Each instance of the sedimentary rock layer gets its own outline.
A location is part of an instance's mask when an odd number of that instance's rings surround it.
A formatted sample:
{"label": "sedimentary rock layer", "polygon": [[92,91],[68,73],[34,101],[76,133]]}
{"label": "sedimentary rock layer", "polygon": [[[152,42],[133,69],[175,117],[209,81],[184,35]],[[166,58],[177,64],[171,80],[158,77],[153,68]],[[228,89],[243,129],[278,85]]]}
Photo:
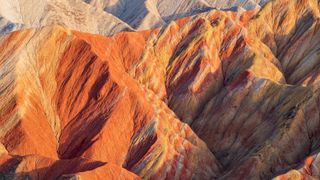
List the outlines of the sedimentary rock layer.
{"label": "sedimentary rock layer", "polygon": [[[40,29],[20,31],[1,37],[1,66],[2,70],[1,79],[2,88],[0,98],[3,103],[0,110],[1,134],[1,142],[10,156],[26,156],[30,154],[35,154],[54,159],[68,159],[85,158],[121,166],[135,173],[144,178],[155,177],[162,178],[175,176],[188,178],[197,177],[209,178],[218,177],[220,165],[204,143],[194,134],[189,126],[179,121],[171,110],[150,90],[139,84],[125,72],[121,62],[112,61],[114,60],[101,49],[108,47],[108,39],[100,36],[95,36],[72,31],[59,27],[54,26]],[[82,172],[81,170],[68,171],[66,170],[57,175]],[[31,172],[37,173],[42,169],[36,167],[28,167]],[[19,167],[15,172],[15,176],[19,176]]]}
{"label": "sedimentary rock layer", "polygon": [[35,0],[0,0],[0,35],[19,29],[26,28],[38,28],[44,26],[59,25],[79,31],[105,35],[111,35],[117,32],[124,31],[142,30],[160,27],[175,19],[183,17],[197,14],[201,12],[205,12],[213,8],[218,8],[235,10],[239,8],[251,9],[258,8],[266,2],[258,0],[244,1],[240,0],[234,1],[217,1],[193,0],[195,1],[183,0],[174,1],[168,0],[155,1],[151,0]]}
{"label": "sedimentary rock layer", "polygon": [[[0,135],[2,158],[1,163],[13,159],[14,165],[0,164],[13,170],[12,176],[18,177],[20,164],[30,159],[29,154],[36,154],[31,159],[46,159],[44,164],[54,169],[54,163],[91,162],[99,164],[91,169],[82,169],[74,165],[72,170],[62,169],[55,177],[91,175],[90,171],[97,173],[97,178],[104,167],[113,164],[106,168],[113,172],[122,172],[129,178],[160,179],[262,179],[300,177],[318,177],[318,159],[316,155],[320,147],[319,90],[320,35],[319,30],[320,6],[318,0],[275,0],[269,2],[260,10],[241,11],[237,12],[213,10],[195,16],[183,18],[168,24],[164,28],[137,32],[125,32],[109,37],[84,33],[57,26],[19,31],[0,37],[0,101]],[[27,167],[28,171],[24,175],[36,173],[41,170],[35,166]]]}
{"label": "sedimentary rock layer", "polygon": [[188,16],[195,15],[202,12],[206,12],[212,9],[219,9],[237,11],[238,9],[242,10],[243,9],[258,9],[265,4],[269,0],[200,0],[178,0],[174,1],[170,0],[82,0],[88,3],[95,7],[102,9],[107,12],[112,14],[131,25],[132,27],[140,30],[153,28],[161,26],[166,24],[173,20],[184,17]]}
{"label": "sedimentary rock layer", "polygon": [[110,35],[120,31],[132,31],[133,29],[126,23],[109,13],[91,6],[80,0],[13,0],[15,1],[7,0],[0,0],[0,35],[22,28],[36,28],[53,25],[58,25],[85,32],[90,32],[96,34]]}

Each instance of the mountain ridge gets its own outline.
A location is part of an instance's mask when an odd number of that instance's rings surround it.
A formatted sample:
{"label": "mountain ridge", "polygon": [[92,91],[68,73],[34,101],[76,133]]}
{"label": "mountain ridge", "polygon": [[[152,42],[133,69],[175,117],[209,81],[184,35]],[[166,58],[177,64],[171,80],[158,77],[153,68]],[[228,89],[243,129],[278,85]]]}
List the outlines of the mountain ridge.
{"label": "mountain ridge", "polygon": [[[170,21],[187,16],[195,15],[201,12],[205,12],[224,3],[220,2],[210,2],[216,6],[209,5],[206,1],[200,0],[193,2],[182,0],[173,2],[167,0],[163,1],[145,0],[126,1],[98,0],[93,1],[79,0],[74,1],[68,0],[61,1],[57,0],[46,0],[36,1],[30,0],[26,1],[18,0],[15,1],[1,0],[0,16],[2,19],[0,35],[15,30],[23,28],[35,28],[50,25],[61,25],[73,29],[85,32],[89,32],[94,34],[111,35],[123,31],[129,31],[144,30],[156,28],[166,25]],[[242,6],[246,1],[236,3],[236,6]],[[223,5],[228,8],[232,3],[227,4]],[[261,7],[257,5],[248,9]],[[264,5],[264,1],[260,3]]]}
{"label": "mountain ridge", "polygon": [[[260,11],[254,10],[236,12],[213,10],[190,17],[186,17],[173,21],[161,28],[136,32],[121,32],[109,37],[80,32],[60,26],[53,26],[17,31],[0,37],[0,82],[2,86],[0,98],[4,103],[0,108],[0,152],[5,155],[0,156],[0,162],[15,162],[1,164],[8,176],[33,176],[41,170],[34,166],[23,166],[25,162],[38,163],[40,168],[44,163],[54,170],[53,162],[70,164],[73,160],[82,163],[91,162],[112,164],[112,172],[122,172],[127,178],[158,179],[170,178],[175,179],[264,179],[319,178],[318,167],[320,113],[319,108],[319,74],[317,68],[320,62],[319,49],[320,36],[319,15],[320,6],[317,0],[277,0],[267,3]],[[92,169],[93,173],[81,173],[77,165],[72,165],[72,169],[62,168],[53,177],[78,176],[90,179],[98,176],[93,176],[96,171],[99,175],[99,168]],[[29,158],[30,153],[38,156]],[[28,132],[42,132],[42,135]],[[45,175],[50,170],[43,170]],[[40,160],[48,158],[53,160]],[[23,168],[29,169],[23,172]]]}

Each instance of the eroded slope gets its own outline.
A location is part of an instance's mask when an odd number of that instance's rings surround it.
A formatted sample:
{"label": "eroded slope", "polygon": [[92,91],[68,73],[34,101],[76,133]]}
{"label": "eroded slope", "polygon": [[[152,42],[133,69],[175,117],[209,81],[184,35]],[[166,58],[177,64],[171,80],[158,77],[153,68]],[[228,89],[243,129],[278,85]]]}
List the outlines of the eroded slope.
{"label": "eroded slope", "polygon": [[[319,152],[319,103],[318,66],[320,58],[319,53],[319,0],[277,0],[269,2],[261,11],[226,12],[214,10],[192,17],[188,17],[172,22],[161,29],[122,33],[109,37],[81,33],[58,27],[53,27],[15,32],[1,38],[1,92],[0,97],[4,104],[0,105],[1,141],[5,151],[12,155],[25,156],[29,154],[38,154],[55,160],[85,158],[121,166],[143,178],[170,179],[269,179],[295,168],[305,166],[305,170],[293,171],[278,178],[289,178],[291,174],[302,177],[317,176],[317,156],[311,162],[309,157]],[[34,131],[47,133],[29,133]],[[313,169],[312,173],[306,171]]]}

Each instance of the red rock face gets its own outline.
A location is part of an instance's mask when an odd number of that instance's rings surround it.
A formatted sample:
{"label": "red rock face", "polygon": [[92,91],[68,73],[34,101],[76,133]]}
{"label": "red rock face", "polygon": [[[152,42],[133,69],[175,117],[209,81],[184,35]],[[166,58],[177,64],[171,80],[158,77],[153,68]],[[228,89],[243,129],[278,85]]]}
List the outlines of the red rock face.
{"label": "red rock face", "polygon": [[180,179],[266,179],[319,178],[318,152],[320,135],[318,69],[320,56],[319,1],[313,0],[272,1],[259,11],[230,12],[213,10],[193,17],[187,17],[176,21],[163,28],[138,32],[125,32],[109,37],[84,33],[57,26],[17,31],[0,38],[0,174],[5,178],[21,179],[29,177],[33,179]]}

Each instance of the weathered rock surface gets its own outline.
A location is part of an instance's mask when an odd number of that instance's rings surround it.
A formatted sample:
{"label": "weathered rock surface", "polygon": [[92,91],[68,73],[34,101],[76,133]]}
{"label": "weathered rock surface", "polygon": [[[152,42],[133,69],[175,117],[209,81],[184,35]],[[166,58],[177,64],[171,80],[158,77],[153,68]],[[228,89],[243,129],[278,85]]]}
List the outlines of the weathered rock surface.
{"label": "weathered rock surface", "polygon": [[0,18],[0,35],[17,29],[26,28],[36,28],[51,25],[58,25],[85,32],[89,32],[97,34],[109,35],[121,31],[132,31],[132,28],[124,22],[112,15],[102,10],[93,7],[80,0],[13,0],[15,1],[7,0],[0,0]]}
{"label": "weathered rock surface", "polygon": [[156,1],[152,0],[0,0],[0,35],[19,29],[26,28],[37,28],[49,25],[61,25],[65,27],[84,32],[88,32],[96,34],[109,35],[122,31],[130,31],[154,28],[162,26],[175,19],[196,14],[201,12],[205,12],[213,8],[231,9],[242,8],[249,9],[260,8],[260,5],[265,4],[265,0],[257,0],[245,1],[241,0],[233,1],[229,0],[225,1],[216,0],[212,1],[198,0],[191,1],[187,0],[179,0],[175,1],[167,0]]}
{"label": "weathered rock surface", "polygon": [[[10,167],[5,175],[18,177],[21,168],[28,171],[25,175],[33,176],[33,172],[37,174],[41,166],[48,166],[51,171],[43,171],[44,176],[55,169],[54,163],[77,164],[54,173],[50,177],[69,178],[83,177],[92,178],[106,177],[115,178],[116,173],[123,173],[124,178],[163,179],[263,179],[318,178],[320,142],[319,94],[320,30],[320,2],[316,0],[275,0],[269,2],[260,10],[256,9],[236,12],[213,10],[190,17],[186,17],[166,24],[163,28],[138,32],[124,32],[108,37],[79,32],[59,26],[24,30],[11,33],[0,38],[0,101],[0,160],[1,167]],[[108,7],[107,1],[91,1],[92,5]],[[77,167],[89,162],[95,167],[84,169]],[[34,162],[42,161],[38,166],[27,165]]]}
{"label": "weathered rock surface", "polygon": [[[0,109],[1,142],[11,156],[26,156],[30,154],[35,154],[55,159],[73,159],[81,157],[122,166],[144,178],[152,178],[180,177],[190,178],[194,177],[211,178],[217,177],[220,171],[220,165],[204,143],[193,132],[189,126],[179,121],[171,110],[150,90],[139,84],[124,71],[125,69],[120,61],[117,61],[103,51],[109,47],[109,38],[75,32],[56,26],[39,29],[19,31],[1,37],[1,81],[2,87],[0,99],[3,103]],[[29,168],[37,171],[37,166]]]}
{"label": "weathered rock surface", "polygon": [[0,156],[0,160],[5,162],[0,166],[1,173],[1,178],[6,179],[74,179],[86,179],[90,180],[95,179],[101,179],[101,177],[108,179],[118,179],[118,178],[131,180],[140,178],[134,174],[118,166],[111,164],[98,161],[94,161],[87,159],[81,158],[77,158],[69,160],[56,160],[39,156],[34,155],[24,156],[23,157],[17,156],[13,157],[4,155]]}
{"label": "weathered rock surface", "polygon": [[305,160],[302,166],[300,166],[300,168],[296,170],[292,170],[286,173],[275,178],[273,179],[276,180],[280,180],[299,179],[304,179],[311,180],[318,179],[320,178],[319,169],[320,166],[319,161],[319,154],[316,154],[305,159]]}
{"label": "weathered rock surface", "polygon": [[319,29],[320,22],[319,1],[306,1],[308,0],[292,1],[285,0],[283,1],[272,1],[266,5],[262,11],[252,20],[248,28],[250,33],[256,35],[269,47],[279,60],[288,84],[307,85],[316,84],[319,80],[318,76],[319,58],[319,51],[320,27]]}
{"label": "weathered rock surface", "polygon": [[[318,105],[317,65],[319,61],[319,1],[273,1],[269,3],[259,12],[253,11],[233,13],[229,12],[213,11],[190,18],[185,18],[170,24],[156,35],[149,37],[139,61],[128,70],[132,76],[157,94],[178,116],[181,120],[190,124],[197,135],[206,142],[223,167],[222,179],[236,179],[240,178],[258,179],[268,179],[298,165],[309,155],[319,150],[319,130]],[[311,79],[307,84],[303,79]]]}
{"label": "weathered rock surface", "polygon": [[178,18],[184,17],[197,14],[201,12],[206,12],[211,9],[236,10],[239,8],[242,9],[258,9],[269,0],[200,0],[178,0],[174,1],[170,0],[83,0],[83,1],[112,14],[131,25],[132,27],[140,30],[144,29],[148,29],[158,27]]}

